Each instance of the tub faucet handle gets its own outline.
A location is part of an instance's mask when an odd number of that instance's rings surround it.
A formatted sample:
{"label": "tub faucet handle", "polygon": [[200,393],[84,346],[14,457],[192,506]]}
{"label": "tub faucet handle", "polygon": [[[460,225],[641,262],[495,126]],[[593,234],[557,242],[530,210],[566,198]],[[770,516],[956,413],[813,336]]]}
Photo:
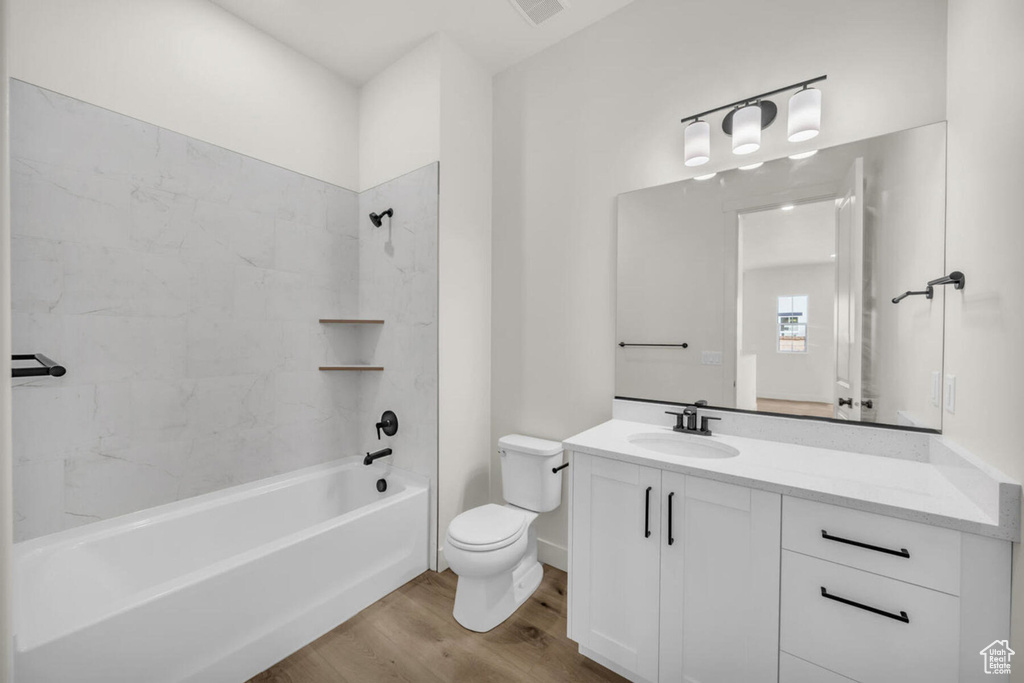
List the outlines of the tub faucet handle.
{"label": "tub faucet handle", "polygon": [[381,440],[381,432],[388,436],[394,436],[398,430],[398,420],[396,414],[390,410],[385,410],[381,417],[381,419],[376,425],[378,440]]}

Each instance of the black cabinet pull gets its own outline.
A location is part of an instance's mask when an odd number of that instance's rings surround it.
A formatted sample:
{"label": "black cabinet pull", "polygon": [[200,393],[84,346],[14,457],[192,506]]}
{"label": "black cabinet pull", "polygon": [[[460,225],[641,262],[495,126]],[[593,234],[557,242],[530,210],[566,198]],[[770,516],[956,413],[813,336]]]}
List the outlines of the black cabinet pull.
{"label": "black cabinet pull", "polygon": [[824,539],[854,546],[892,555],[909,559],[910,555],[907,549],[903,548],[896,550],[868,544],[831,535],[827,531],[822,528],[821,534]]}
{"label": "black cabinet pull", "polygon": [[860,603],[840,597],[828,593],[826,587],[821,586],[821,595],[822,597],[848,605],[901,622],[906,623],[910,622],[908,615],[905,611],[901,611],[897,614],[889,612]]}
{"label": "black cabinet pull", "polygon": [[650,525],[650,495],[653,488],[649,486],[646,490],[645,513],[645,538],[649,538],[651,536]]}
{"label": "black cabinet pull", "polygon": [[673,532],[672,530],[673,520],[672,507],[674,492],[670,492],[668,496],[668,545],[674,544]]}

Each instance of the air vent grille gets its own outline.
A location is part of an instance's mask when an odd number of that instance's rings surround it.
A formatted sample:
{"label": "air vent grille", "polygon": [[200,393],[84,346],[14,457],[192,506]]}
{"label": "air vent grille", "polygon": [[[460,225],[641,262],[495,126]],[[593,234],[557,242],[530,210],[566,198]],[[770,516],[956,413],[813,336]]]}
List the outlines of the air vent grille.
{"label": "air vent grille", "polygon": [[569,4],[564,0],[510,0],[511,4],[533,25],[538,25],[551,18],[564,10]]}

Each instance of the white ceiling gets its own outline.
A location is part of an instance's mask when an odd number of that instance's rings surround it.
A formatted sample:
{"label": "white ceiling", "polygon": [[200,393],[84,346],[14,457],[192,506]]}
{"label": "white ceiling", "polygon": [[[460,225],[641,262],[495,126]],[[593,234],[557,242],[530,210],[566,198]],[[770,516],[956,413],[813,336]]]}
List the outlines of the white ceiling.
{"label": "white ceiling", "polygon": [[218,5],[308,57],[328,67],[350,82],[359,85],[367,81],[434,33],[443,32],[469,52],[492,74],[538,52],[629,4],[633,0],[571,0],[568,8],[535,28],[505,0],[212,0]]}
{"label": "white ceiling", "polygon": [[742,271],[762,268],[833,263],[832,255],[835,251],[835,200],[797,205],[790,211],[784,211],[779,208],[740,215],[742,250]]}

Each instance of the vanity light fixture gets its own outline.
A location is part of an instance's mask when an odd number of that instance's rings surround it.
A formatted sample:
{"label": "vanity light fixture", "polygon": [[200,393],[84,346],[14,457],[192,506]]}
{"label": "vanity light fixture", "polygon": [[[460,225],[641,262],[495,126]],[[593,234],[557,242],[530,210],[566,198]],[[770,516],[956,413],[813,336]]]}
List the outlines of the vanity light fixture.
{"label": "vanity light fixture", "polygon": [[731,112],[732,120],[732,145],[734,154],[741,155],[753,153],[760,148],[762,117],[762,108],[759,103],[755,103],[738,108]]}
{"label": "vanity light fixture", "polygon": [[791,204],[787,204],[780,207],[781,211],[790,211],[794,210],[795,206],[795,205]]}
{"label": "vanity light fixture", "polygon": [[706,121],[696,120],[686,127],[684,134],[684,162],[686,166],[697,166],[707,163],[710,159],[710,126]]}
{"label": "vanity light fixture", "polygon": [[739,167],[740,170],[752,170],[761,167],[764,163],[762,160],[761,162],[757,162]]}
{"label": "vanity light fixture", "polygon": [[710,160],[710,126],[703,117],[724,110],[730,110],[721,123],[723,132],[733,138],[732,146],[734,154],[743,155],[753,153],[760,148],[762,131],[772,124],[777,117],[778,106],[768,97],[789,91],[798,90],[789,100],[788,140],[799,141],[810,139],[820,132],[821,105],[821,91],[808,86],[826,80],[827,74],[746,98],[693,115],[682,118],[680,122],[688,124],[684,132],[684,163],[688,166],[699,166]]}
{"label": "vanity light fixture", "polygon": [[701,181],[710,179],[716,176],[718,172],[712,172],[704,175],[695,176],[694,179]]}
{"label": "vanity light fixture", "polygon": [[817,136],[820,132],[821,114],[821,90],[806,86],[791,96],[789,101],[788,124],[788,141],[793,142],[799,142],[808,140]]}
{"label": "vanity light fixture", "polygon": [[818,151],[817,149],[809,151],[791,155],[788,157],[793,160],[800,160],[808,158],[816,154]]}

